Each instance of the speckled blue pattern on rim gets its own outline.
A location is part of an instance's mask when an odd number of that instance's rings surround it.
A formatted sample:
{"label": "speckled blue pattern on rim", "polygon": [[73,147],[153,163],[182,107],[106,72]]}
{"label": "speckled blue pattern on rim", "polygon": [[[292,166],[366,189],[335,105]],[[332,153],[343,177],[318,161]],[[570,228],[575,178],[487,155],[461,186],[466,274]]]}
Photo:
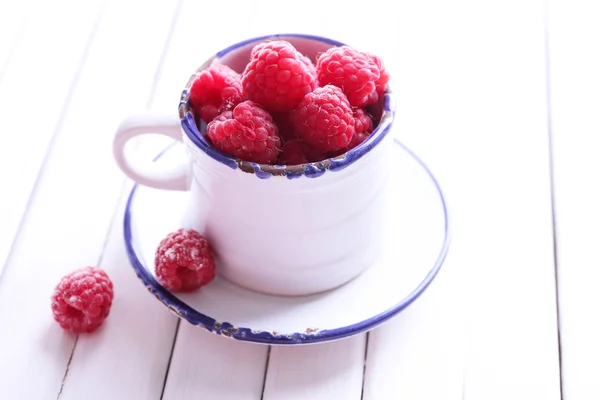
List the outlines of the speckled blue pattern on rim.
{"label": "speckled blue pattern on rim", "polygon": [[[211,145],[197,127],[194,117],[188,104],[189,92],[194,77],[193,75],[180,95],[179,114],[183,131],[192,143],[212,158],[234,169],[239,169],[248,173],[253,173],[257,178],[265,179],[274,176],[286,176],[289,180],[305,176],[309,178],[316,178],[322,175],[328,170],[335,171],[343,169],[356,161],[366,154],[376,145],[383,140],[390,130],[394,114],[393,93],[388,89],[383,97],[383,109],[382,115],[373,133],[361,144],[342,155],[317,162],[291,166],[262,164],[237,159],[221,152]],[[335,46],[341,46],[345,44],[328,38],[311,35],[299,34],[280,34],[268,35],[249,39],[235,44],[217,53],[214,57],[218,59],[233,51],[250,44],[271,39],[275,40],[289,38],[307,39],[322,42]]]}
{"label": "speckled blue pattern on rim", "polygon": [[203,327],[210,332],[239,340],[274,345],[292,345],[316,343],[339,339],[353,335],[372,329],[386,321],[406,308],[420,296],[431,283],[439,271],[445,259],[450,245],[449,220],[445,199],[440,186],[433,174],[424,163],[412,151],[395,139],[396,144],[400,146],[423,168],[434,184],[442,204],[444,215],[444,241],[434,264],[425,277],[412,292],[393,307],[377,315],[358,323],[335,329],[324,329],[313,333],[301,332],[280,334],[274,335],[270,332],[253,330],[245,327],[237,327],[227,322],[221,322],[201,313],[194,309],[171,293],[161,285],[143,264],[137,254],[135,249],[131,223],[131,208],[138,184],[134,186],[128,199],[125,212],[124,223],[124,235],[127,252],[133,268],[139,278],[150,292],[178,316],[186,320],[193,325]]}

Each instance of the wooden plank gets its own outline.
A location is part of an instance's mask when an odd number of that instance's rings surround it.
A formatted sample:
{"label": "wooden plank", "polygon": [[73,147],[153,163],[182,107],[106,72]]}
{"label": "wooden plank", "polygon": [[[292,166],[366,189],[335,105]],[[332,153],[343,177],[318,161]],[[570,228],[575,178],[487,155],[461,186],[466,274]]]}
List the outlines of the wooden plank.
{"label": "wooden plank", "polygon": [[[192,398],[201,392],[203,396],[233,399],[259,399],[262,392],[268,350],[268,346],[264,346],[240,343],[211,335],[183,321],[180,326],[164,392],[164,399]],[[257,28],[251,24],[252,18],[247,17],[258,5],[240,1],[228,4],[237,12],[228,15],[228,24],[237,28],[229,30],[221,28],[222,21],[217,18],[206,18],[200,26],[197,15],[216,15],[222,6],[218,4],[185,0],[170,44],[161,78],[157,86],[157,96],[154,109],[171,111],[178,100],[182,89],[192,72],[210,56],[229,45],[255,35]],[[197,42],[191,51],[188,39],[194,37],[211,39]],[[220,32],[216,36],[213,32]]]}
{"label": "wooden plank", "polygon": [[[10,7],[10,15],[14,14],[15,32],[12,40],[19,40],[18,46],[7,48],[10,58],[3,68],[0,83],[0,108],[2,115],[0,130],[4,133],[6,145],[0,151],[0,186],[10,189],[11,196],[4,196],[0,204],[0,219],[2,223],[0,230],[0,275],[4,266],[22,218],[49,145],[60,122],[61,115],[67,104],[89,41],[102,1],[95,0],[86,5],[65,0],[56,2],[41,2],[35,6],[23,2],[24,13],[30,13],[25,28],[23,17],[19,17],[21,6]],[[64,8],[69,8],[79,17],[65,19],[61,18]]]}
{"label": "wooden plank", "polygon": [[163,398],[167,400],[188,399],[215,393],[219,393],[219,398],[230,400],[246,400],[261,399],[264,378],[267,362],[268,346],[236,341],[228,338],[218,336],[182,321],[179,330]]}
{"label": "wooden plank", "polygon": [[[59,135],[47,160],[0,284],[0,315],[19,324],[4,325],[0,332],[0,370],[3,377],[3,398],[30,399],[53,397],[59,392],[67,361],[72,353],[75,337],[64,333],[52,320],[49,297],[62,274],[85,265],[96,265],[99,261],[122,188],[123,176],[112,159],[112,134],[123,116],[133,108],[145,108],[151,95],[154,78],[171,24],[176,3],[158,2],[113,2],[107,9],[72,96],[72,102],[61,123]],[[125,303],[115,304],[113,324],[109,321],[95,336],[81,337],[82,354],[74,353],[70,374],[81,379],[65,382],[64,397],[82,398],[79,393],[101,396],[101,391],[91,394],[87,390],[98,387],[116,391],[102,374],[109,370],[131,377],[136,375],[136,385],[128,388],[127,394],[146,394],[163,388],[150,380],[154,373],[163,373],[170,351],[171,337],[161,346],[161,332],[147,332],[164,321],[165,336],[169,336],[175,321],[164,313],[151,314],[157,305],[137,286],[129,293],[128,289],[133,283],[132,274],[113,272],[124,267],[119,249],[106,256],[106,262],[122,260],[118,265],[105,265],[114,276],[117,295]],[[165,351],[128,353],[127,360],[122,360],[123,353],[114,352],[127,346],[124,342],[115,340],[115,348],[110,346],[112,338],[131,335],[139,341],[140,348]],[[129,325],[125,323],[129,303],[140,302],[140,319],[129,318]],[[104,365],[102,373],[90,368],[95,362]],[[57,18],[52,23],[63,27],[67,22]],[[86,3],[79,15],[84,16],[91,3]],[[136,19],[142,6],[144,10],[144,19]],[[36,385],[27,384],[33,375],[36,379]],[[131,29],[131,20],[137,20],[135,29]],[[136,356],[139,364],[130,359]]]}
{"label": "wooden plank", "polygon": [[600,146],[598,113],[600,109],[600,49],[599,45],[600,31],[600,6],[597,2],[550,0],[548,11],[551,113],[553,153],[558,289],[559,296],[563,397],[567,400],[600,398],[600,382],[597,378],[600,373],[600,327],[598,323],[597,306],[600,302],[600,295],[595,284],[600,278],[600,272],[597,267],[600,262],[598,251],[600,216],[600,185],[598,178],[600,163],[597,153]]}
{"label": "wooden plank", "polygon": [[343,340],[327,343],[297,347],[272,347],[269,362],[269,366],[266,378],[264,396],[264,400],[325,399],[335,398],[353,400],[360,400],[361,396],[366,344],[366,334],[361,334]]}
{"label": "wooden plank", "polygon": [[[445,308],[444,302],[464,304],[466,344],[463,399],[560,399],[560,390],[553,252],[553,241],[545,80],[544,28],[541,3],[537,1],[510,1],[499,3],[425,1],[399,4],[396,22],[396,42],[388,57],[393,70],[398,106],[397,128],[406,144],[422,157],[438,177],[448,197],[454,236],[445,273],[454,275],[451,289],[441,291],[435,302],[432,290],[429,305],[418,304],[404,316],[406,329],[421,332],[434,328],[452,334],[464,322],[444,316],[445,312],[460,313],[460,309]],[[448,341],[440,332],[424,334],[422,340],[433,339],[434,350],[410,334],[393,336],[392,325],[370,337],[369,347],[396,354],[396,358],[379,355],[379,361],[370,363],[377,351],[368,352],[366,389],[399,380],[398,398],[448,398],[444,392],[428,387],[419,392],[416,382],[450,388],[449,397],[458,398],[456,382],[450,382],[447,373],[458,379],[460,364],[452,365],[446,348]],[[421,368],[424,364],[438,362],[445,366],[432,369]],[[400,351],[414,345],[414,351]],[[399,340],[397,345],[390,344],[388,340]],[[377,379],[372,387],[368,379]],[[397,371],[411,371],[406,376]]]}
{"label": "wooden plank", "polygon": [[176,332],[177,320],[161,303],[153,299],[132,271],[124,248],[121,218],[127,196],[123,196],[123,203],[117,212],[100,265],[109,275],[115,285],[115,295],[112,309],[105,326],[93,335],[79,336],[59,399],[106,399],[135,398],[143,399],[160,398],[171,353],[171,345]]}
{"label": "wooden plank", "polygon": [[438,276],[424,294],[399,315],[369,334],[364,381],[363,400],[373,400],[385,398],[391,395],[399,399],[423,400],[432,399],[458,400],[463,398],[463,379],[465,363],[465,316],[463,310],[464,300],[455,287],[460,281],[457,277],[460,270],[460,263],[451,253]]}

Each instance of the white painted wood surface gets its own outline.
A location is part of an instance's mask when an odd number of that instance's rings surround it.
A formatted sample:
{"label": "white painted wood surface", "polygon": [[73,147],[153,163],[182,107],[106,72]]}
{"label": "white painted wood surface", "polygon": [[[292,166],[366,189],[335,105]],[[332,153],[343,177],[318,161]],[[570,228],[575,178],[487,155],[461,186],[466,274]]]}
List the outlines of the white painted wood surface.
{"label": "white painted wood surface", "polygon": [[[81,66],[87,54],[86,49],[92,38],[103,0],[93,0],[84,4],[65,0],[54,2],[43,2],[8,6],[8,2],[3,4],[3,19],[10,16],[15,9],[16,30],[12,35],[6,32],[9,43],[5,54],[11,58],[5,61],[0,74],[0,109],[2,113],[0,129],[9,144],[0,148],[0,185],[4,188],[11,188],[11,196],[4,196],[0,204],[0,219],[4,228],[0,231],[0,274],[7,257],[25,211],[39,172],[44,162],[46,153],[60,127],[64,113],[69,105],[71,94],[77,82]],[[60,9],[69,8],[78,18],[65,19]]]}
{"label": "white painted wood surface", "polygon": [[272,347],[269,360],[269,366],[266,377],[264,396],[265,400],[281,399],[290,400],[313,399],[325,400],[330,399],[334,396],[341,399],[354,400],[361,400],[366,344],[366,334],[360,334],[348,339],[303,347]]}
{"label": "white painted wood surface", "polygon": [[4,1],[0,2],[0,80],[1,80],[8,63],[12,55],[19,45],[20,41],[29,21],[27,10],[28,11],[36,8],[37,2],[36,0],[26,1],[14,2]]}
{"label": "white painted wood surface", "polygon": [[562,380],[565,400],[593,399],[600,398],[600,317],[597,311],[600,300],[597,284],[600,279],[599,227],[600,223],[600,159],[597,154],[600,149],[600,60],[600,4],[596,2],[551,0],[548,8],[550,77],[556,225],[558,279],[559,283],[561,348],[562,352]]}
{"label": "white painted wood surface", "polygon": [[[42,2],[0,2],[0,129],[9,145],[0,149],[0,184],[11,194],[0,198],[0,317],[0,369],[1,399],[64,399],[147,398],[181,399],[216,396],[234,399],[362,398],[367,400],[392,399],[561,399],[550,165],[554,165],[555,204],[562,359],[563,399],[586,399],[600,396],[597,377],[600,349],[593,339],[599,334],[592,308],[599,298],[593,291],[598,193],[595,185],[599,98],[598,5],[581,1],[549,0],[551,115],[547,108],[546,51],[543,2],[535,0],[486,3],[465,0],[401,2],[396,9],[355,1],[344,3],[309,1],[294,9],[294,19],[281,18],[284,3],[268,0],[229,2],[228,29],[224,29],[217,4],[190,0],[170,1],[113,0]],[[146,108],[175,112],[180,89],[192,70],[213,52],[235,41],[260,34],[297,31],[325,35],[380,54],[391,68],[398,99],[398,122],[404,141],[432,168],[448,196],[453,225],[453,242],[446,265],[429,290],[407,310],[375,331],[346,340],[307,347],[276,348],[233,342],[180,323],[144,290],[130,269],[123,248],[121,227],[124,197],[130,187],[111,159],[111,135],[122,116]],[[52,321],[48,297],[62,274],[87,264],[99,265],[109,271],[116,285],[115,305],[105,326],[95,334],[77,338],[63,333]],[[41,108],[30,101],[29,88],[45,95]],[[378,20],[376,29],[358,29],[365,20]],[[552,121],[553,154],[550,159],[548,119]]]}
{"label": "white painted wood surface", "polygon": [[192,399],[210,395],[229,400],[246,400],[261,399],[262,395],[267,364],[269,347],[236,341],[208,333],[204,329],[190,325],[183,320],[180,324],[163,397],[165,400]]}
{"label": "white painted wood surface", "polygon": [[[115,297],[110,320],[96,335],[80,336],[74,349],[68,372],[62,388],[60,399],[118,399],[125,395],[137,399],[160,398],[168,366],[177,322],[175,317],[157,301],[148,302],[148,293],[132,272],[123,245],[122,217],[126,196],[122,196],[121,203],[115,215],[114,210],[122,188],[123,177],[115,169],[110,156],[112,133],[129,108],[143,109],[152,104],[157,95],[154,89],[162,67],[165,50],[170,42],[170,34],[179,14],[179,2],[143,1],[122,2],[117,0],[108,3],[73,101],[84,106],[76,114],[66,116],[71,123],[66,125],[61,135],[78,134],[85,130],[89,120],[94,119],[98,109],[102,109],[102,120],[95,125],[82,147],[98,152],[90,161],[94,162],[98,173],[95,184],[89,181],[87,190],[101,196],[102,206],[110,216],[102,216],[102,226],[106,229],[111,223],[108,239],[95,262],[109,274],[115,286]],[[141,9],[145,7],[144,18],[139,21],[132,33],[124,37],[122,32],[126,31]],[[117,57],[125,62],[107,66],[105,60]],[[108,180],[101,177],[109,169],[112,175]],[[135,356],[123,357],[127,353]],[[119,99],[113,99],[120,92]]]}

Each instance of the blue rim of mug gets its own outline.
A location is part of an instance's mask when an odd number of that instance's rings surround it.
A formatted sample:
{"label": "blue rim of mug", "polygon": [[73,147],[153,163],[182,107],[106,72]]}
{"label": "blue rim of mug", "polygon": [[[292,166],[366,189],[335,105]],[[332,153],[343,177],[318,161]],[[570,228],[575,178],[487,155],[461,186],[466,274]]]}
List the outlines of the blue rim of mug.
{"label": "blue rim of mug", "polygon": [[334,46],[343,46],[344,43],[328,38],[313,35],[293,33],[267,35],[248,39],[232,45],[220,51],[196,71],[188,81],[182,92],[179,105],[179,117],[182,128],[189,140],[199,149],[215,160],[234,169],[239,169],[244,172],[254,174],[257,178],[265,179],[275,176],[284,176],[291,180],[303,176],[310,178],[316,178],[323,175],[327,171],[338,171],[347,167],[365,155],[375,146],[385,138],[391,129],[395,108],[393,95],[389,85],[382,99],[382,114],[377,126],[369,137],[358,146],[339,156],[328,158],[321,161],[289,166],[264,164],[241,160],[223,153],[210,144],[198,128],[192,110],[188,103],[189,93],[190,88],[197,74],[208,66],[211,62],[220,58],[235,50],[253,43],[257,43],[269,40],[278,40],[288,38],[297,38],[318,41]]}
{"label": "blue rim of mug", "polygon": [[[419,157],[397,139],[394,139],[395,144],[401,146],[425,171],[434,184],[442,205],[444,216],[444,240],[435,262],[425,277],[413,291],[389,309],[363,321],[339,328],[319,330],[315,332],[308,330],[304,332],[274,334],[271,332],[254,330],[246,327],[237,327],[228,322],[220,322],[194,309],[161,285],[152,274],[144,265],[135,248],[134,239],[132,231],[132,204],[139,185],[135,183],[127,201],[124,219],[124,236],[127,253],[133,269],[148,291],[179,317],[187,321],[194,326],[202,327],[212,333],[242,341],[274,345],[297,345],[317,343],[341,339],[370,330],[382,324],[412,304],[429,286],[437,275],[445,260],[450,246],[450,230],[449,217],[445,198],[440,185],[431,171]],[[157,158],[157,159],[172,147],[168,146]]]}

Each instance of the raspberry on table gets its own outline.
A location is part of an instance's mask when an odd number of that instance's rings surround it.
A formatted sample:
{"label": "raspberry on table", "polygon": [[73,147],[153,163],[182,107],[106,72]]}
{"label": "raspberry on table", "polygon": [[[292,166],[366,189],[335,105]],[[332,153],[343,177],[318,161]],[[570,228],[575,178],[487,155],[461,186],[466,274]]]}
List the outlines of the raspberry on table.
{"label": "raspberry on table", "polygon": [[242,96],[241,75],[234,71],[229,66],[219,64],[211,66],[200,72],[193,82],[190,89],[189,100],[190,105],[198,116],[208,123],[221,113],[232,109],[243,100]]}
{"label": "raspberry on table", "polygon": [[329,49],[318,58],[316,67],[319,84],[324,86],[330,84],[334,85],[342,89],[351,105],[355,107],[363,107],[375,103],[378,99],[377,85],[381,85],[380,79],[381,75],[380,69],[373,57],[348,46],[342,46],[340,47],[333,47]]}
{"label": "raspberry on table", "polygon": [[245,98],[254,101],[270,111],[290,111],[296,107],[306,94],[310,92],[317,86],[316,71],[309,59],[301,54],[288,41],[271,41],[257,44],[251,52],[251,58],[242,75],[242,87]]}
{"label": "raspberry on table", "polygon": [[63,329],[75,333],[89,333],[94,331],[102,324],[109,314],[113,298],[113,284],[107,274],[103,270],[93,267],[86,267],[72,272],[62,278],[56,287],[52,297],[52,310],[54,318]]}
{"label": "raspberry on table", "polygon": [[155,254],[155,270],[158,281],[167,289],[176,292],[187,292],[195,290],[211,282],[215,276],[215,266],[213,252],[207,240],[198,232],[192,229],[180,229],[167,235],[160,243]]}
{"label": "raspberry on table", "polygon": [[288,141],[283,145],[281,154],[280,154],[278,162],[281,165],[300,165],[305,163],[321,161],[327,157],[321,152],[311,147],[301,139],[294,139],[289,141]]}
{"label": "raspberry on table", "polygon": [[225,153],[243,160],[266,164],[276,160],[281,147],[281,140],[278,134],[278,130],[270,114],[253,101],[244,101],[236,106],[232,111],[226,111],[209,123],[207,127],[207,134],[216,148]]}
{"label": "raspberry on table", "polygon": [[332,85],[327,85],[321,88],[317,88],[312,92],[306,95],[299,105],[291,114],[293,123],[303,140],[316,150],[327,152],[339,150],[348,146],[355,132],[355,119],[347,98],[340,88]]}

